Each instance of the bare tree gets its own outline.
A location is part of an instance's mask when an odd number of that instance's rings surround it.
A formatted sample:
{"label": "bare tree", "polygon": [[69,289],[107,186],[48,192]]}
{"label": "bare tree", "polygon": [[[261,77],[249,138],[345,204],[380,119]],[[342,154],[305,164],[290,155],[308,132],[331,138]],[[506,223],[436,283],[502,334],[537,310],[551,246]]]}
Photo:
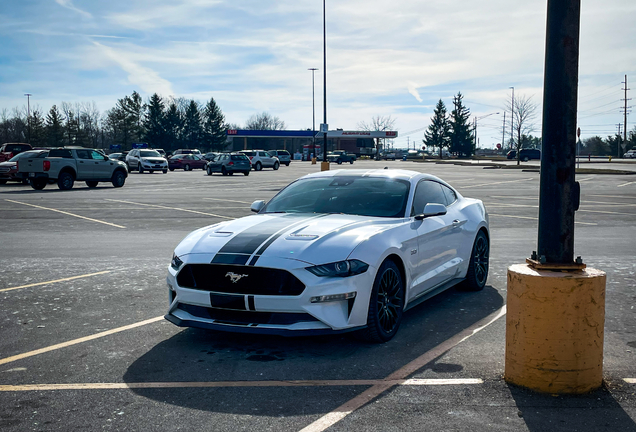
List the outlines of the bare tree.
{"label": "bare tree", "polygon": [[248,119],[245,126],[245,129],[250,130],[284,130],[286,127],[285,122],[278,117],[270,114],[266,112],[261,113],[252,115]]}
{"label": "bare tree", "polygon": [[[360,130],[367,131],[383,131],[394,130],[394,127],[396,119],[392,118],[391,115],[387,116],[382,116],[378,115],[372,117],[371,121],[368,123],[364,121],[359,122],[357,126]],[[376,158],[380,157],[379,156],[380,144],[382,139],[382,144],[384,144],[385,139],[376,138]]]}
{"label": "bare tree", "polygon": [[532,96],[527,96],[523,95],[515,98],[513,107],[511,101],[506,102],[506,110],[512,113],[512,128],[515,136],[511,144],[516,150],[517,165],[520,165],[520,152],[524,141],[522,137],[525,136],[530,135],[536,128],[535,120],[537,115],[538,104],[532,101]]}

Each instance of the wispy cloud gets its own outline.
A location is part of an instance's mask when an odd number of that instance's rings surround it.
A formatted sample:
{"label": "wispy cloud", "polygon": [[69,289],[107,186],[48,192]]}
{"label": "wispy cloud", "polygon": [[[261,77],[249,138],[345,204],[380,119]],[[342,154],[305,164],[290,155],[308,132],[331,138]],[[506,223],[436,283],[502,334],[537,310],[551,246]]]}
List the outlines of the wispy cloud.
{"label": "wispy cloud", "polygon": [[74,6],[72,0],[55,0],[57,4],[58,4],[83,16],[87,18],[92,18],[91,14]]}
{"label": "wispy cloud", "polygon": [[418,87],[415,83],[411,82],[407,82],[407,88],[409,93],[414,96],[417,101],[419,102],[423,102],[423,100],[420,95],[417,89]]}
{"label": "wispy cloud", "polygon": [[101,50],[103,54],[121,67],[124,71],[128,73],[128,81],[132,84],[137,85],[143,91],[149,94],[156,93],[164,95],[175,95],[171,83],[165,79],[161,78],[157,72],[147,67],[142,66],[128,57],[127,53],[113,49],[97,42],[92,43]]}

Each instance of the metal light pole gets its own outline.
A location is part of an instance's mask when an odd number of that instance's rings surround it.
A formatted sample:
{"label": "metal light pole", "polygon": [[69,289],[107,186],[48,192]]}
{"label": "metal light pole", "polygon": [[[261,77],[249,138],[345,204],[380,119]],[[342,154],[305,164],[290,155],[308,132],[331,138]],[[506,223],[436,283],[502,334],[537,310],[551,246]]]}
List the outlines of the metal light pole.
{"label": "metal light pole", "polygon": [[[324,127],[328,129],[327,122],[327,89],[326,60],[326,0],[323,0],[323,95],[324,117],[324,122],[323,120]],[[323,163],[327,164],[327,129],[324,130],[323,153]]]}
{"label": "metal light pole", "polygon": [[496,115],[500,114],[499,112],[495,112],[479,117],[475,116],[474,119],[474,139],[475,147],[476,147],[478,143],[477,136],[477,123],[478,121],[486,118],[492,115]]}
{"label": "metal light pole", "polygon": [[312,73],[312,127],[313,147],[312,152],[315,157],[316,152],[315,151],[315,117],[315,87],[314,83],[315,83],[314,79],[315,71],[319,69],[316,68],[309,68],[309,69]]}
{"label": "metal light pole", "polygon": [[514,87],[508,87],[513,90],[512,91],[511,115],[511,136],[510,147],[512,150],[512,147],[514,143]]}
{"label": "metal light pole", "polygon": [[23,94],[28,97],[27,98],[28,114],[27,118],[28,128],[28,142],[30,145],[31,131],[31,127],[30,122],[31,124],[30,113],[30,96],[33,94],[26,93],[28,94]]}

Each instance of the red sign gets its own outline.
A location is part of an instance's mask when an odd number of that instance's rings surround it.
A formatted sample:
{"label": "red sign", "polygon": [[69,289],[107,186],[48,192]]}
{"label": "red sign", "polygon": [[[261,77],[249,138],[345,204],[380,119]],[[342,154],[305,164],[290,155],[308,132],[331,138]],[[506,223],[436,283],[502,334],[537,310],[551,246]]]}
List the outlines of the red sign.
{"label": "red sign", "polygon": [[228,129],[227,132],[228,135],[237,135],[237,130],[232,130]]}
{"label": "red sign", "polygon": [[501,149],[501,144],[499,143],[496,145],[497,149]]}
{"label": "red sign", "polygon": [[386,134],[387,137],[395,137],[397,136],[397,132],[393,131],[387,131]]}

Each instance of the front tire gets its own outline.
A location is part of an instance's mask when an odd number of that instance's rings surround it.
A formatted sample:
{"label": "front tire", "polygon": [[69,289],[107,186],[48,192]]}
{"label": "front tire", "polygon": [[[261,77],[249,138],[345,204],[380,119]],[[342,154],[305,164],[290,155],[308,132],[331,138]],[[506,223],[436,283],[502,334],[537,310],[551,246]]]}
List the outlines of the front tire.
{"label": "front tire", "polygon": [[187,163],[184,167],[184,171],[190,171],[191,169],[190,165],[188,164]]}
{"label": "front tire", "polygon": [[71,190],[74,184],[74,180],[73,175],[67,172],[62,172],[59,176],[57,182],[58,186],[60,190]]}
{"label": "front tire", "polygon": [[278,162],[275,162],[274,166],[273,167],[274,170],[278,170],[280,165]]}
{"label": "front tire", "polygon": [[168,170],[166,169],[165,168],[162,172],[164,173],[162,174],[167,174]]}
{"label": "front tire", "polygon": [[354,162],[354,161],[352,158],[349,162],[351,163],[349,164],[353,164]]}
{"label": "front tire", "polygon": [[342,160],[340,159],[338,159],[337,162],[338,165],[341,165],[342,164]]}
{"label": "front tire", "polygon": [[486,283],[489,265],[489,242],[487,236],[483,231],[479,231],[475,239],[472,251],[466,278],[459,287],[461,289],[465,291],[479,291],[483,289]]}
{"label": "front tire", "polygon": [[144,171],[140,163],[138,166],[138,170],[139,174],[143,174]]}
{"label": "front tire", "polygon": [[387,259],[381,265],[374,281],[370,299],[367,321],[367,327],[361,331],[362,338],[368,341],[376,343],[385,343],[392,339],[398,331],[402,319],[405,296],[404,283],[398,267],[392,260]]}
{"label": "front tire", "polygon": [[221,172],[223,176],[227,176],[228,174],[227,170],[224,165],[223,167],[222,165]]}
{"label": "front tire", "polygon": [[206,172],[208,173],[206,174],[210,176],[212,175],[212,171],[210,167],[207,167]]}
{"label": "front tire", "polygon": [[90,188],[94,188],[97,187],[98,183],[98,181],[85,181],[86,185]]}
{"label": "front tire", "polygon": [[112,185],[116,188],[122,187],[125,184],[126,176],[123,171],[116,171],[113,175],[111,181]]}

